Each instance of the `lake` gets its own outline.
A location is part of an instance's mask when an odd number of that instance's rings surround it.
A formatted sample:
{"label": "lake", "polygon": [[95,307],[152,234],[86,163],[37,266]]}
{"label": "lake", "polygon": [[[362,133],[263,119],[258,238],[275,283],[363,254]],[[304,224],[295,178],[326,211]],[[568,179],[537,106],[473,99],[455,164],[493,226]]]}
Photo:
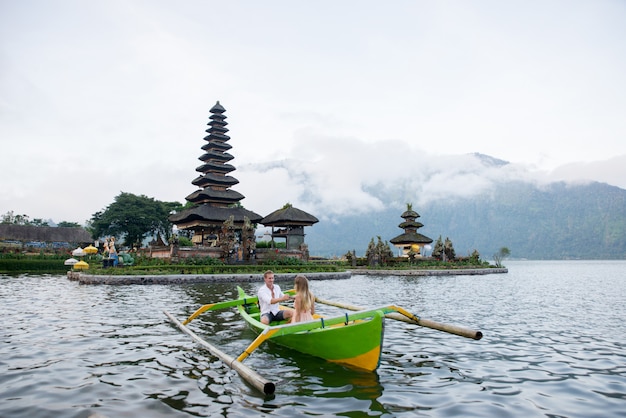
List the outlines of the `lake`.
{"label": "lake", "polygon": [[[394,303],[424,318],[480,330],[485,336],[478,341],[387,319],[381,365],[375,373],[358,372],[273,345],[260,346],[244,363],[277,383],[275,395],[266,396],[258,392],[168,321],[163,309],[182,320],[204,303],[236,298],[236,283],[175,285],[81,285],[61,275],[0,276],[0,417],[125,417],[252,416],[509,417],[609,417],[626,416],[626,261],[506,261],[510,273],[478,276],[408,277],[355,275],[348,279],[311,281],[312,291],[323,299],[370,307]],[[190,329],[235,358],[255,338],[232,309],[204,314],[190,324]],[[317,304],[318,313],[334,315],[344,312],[338,308]],[[240,283],[250,293],[255,293],[262,280],[257,283]],[[292,288],[292,282],[284,282],[282,288]]]}

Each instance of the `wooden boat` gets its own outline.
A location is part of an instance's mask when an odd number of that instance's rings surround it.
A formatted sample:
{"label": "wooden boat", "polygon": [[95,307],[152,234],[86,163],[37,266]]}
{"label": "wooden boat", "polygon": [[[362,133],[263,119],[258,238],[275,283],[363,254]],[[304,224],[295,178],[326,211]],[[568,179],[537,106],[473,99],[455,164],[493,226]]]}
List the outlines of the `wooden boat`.
{"label": "wooden boat", "polygon": [[[274,336],[271,340],[277,344],[314,356],[330,361],[369,371],[375,370],[379,364],[382,351],[384,330],[384,312],[380,310],[371,310],[361,319],[352,319],[348,318],[342,322],[326,326],[317,325],[326,319],[319,315],[314,315],[316,328],[310,329],[310,324],[301,323],[303,330],[294,332],[294,328],[300,324],[289,325],[291,332],[278,336]],[[269,329],[278,327],[283,324],[278,324],[271,327],[260,322],[260,312],[257,303],[250,303],[237,306],[238,311],[253,330],[259,334]],[[238,286],[239,300],[249,300],[253,297],[246,294],[242,288]],[[282,305],[280,309],[293,309]]]}
{"label": "wooden boat", "polygon": [[[266,325],[261,323],[257,296],[246,295],[242,288],[238,287],[238,299],[203,305],[182,323],[165,310],[165,315],[184,332],[231,368],[235,370],[250,384],[266,394],[273,394],[276,385],[242,363],[253,351],[265,341],[269,340],[298,351],[334,362],[365,370],[372,371],[378,367],[382,351],[385,317],[477,340],[482,338],[482,332],[451,325],[444,324],[419,317],[398,306],[390,305],[369,309],[316,298],[316,302],[334,306],[354,312],[332,317],[324,317],[315,315],[313,320],[294,324],[289,323]],[[205,311],[236,307],[249,326],[258,333],[257,338],[235,359],[195,334],[186,325]],[[281,309],[293,309],[289,307],[281,305]],[[293,294],[293,290],[285,292]]]}

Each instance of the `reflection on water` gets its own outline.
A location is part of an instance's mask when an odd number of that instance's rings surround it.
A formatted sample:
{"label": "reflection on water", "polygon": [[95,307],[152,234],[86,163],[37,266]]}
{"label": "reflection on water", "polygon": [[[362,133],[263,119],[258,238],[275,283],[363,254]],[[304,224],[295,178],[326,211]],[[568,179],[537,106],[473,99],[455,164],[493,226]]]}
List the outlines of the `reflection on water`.
{"label": "reflection on water", "polygon": [[[167,416],[338,416],[374,416],[620,416],[626,408],[626,330],[623,307],[626,301],[626,262],[510,262],[507,275],[442,277],[384,277],[354,276],[350,279],[312,282],[312,290],[322,298],[366,306],[378,306],[392,302],[428,319],[480,329],[486,336],[479,342],[408,324],[387,320],[383,356],[377,373],[359,372],[270,344],[258,348],[245,362],[264,376],[277,381],[277,393],[269,398],[258,393],[238,376],[169,323],[161,310],[167,310],[182,320],[204,303],[236,298],[235,284],[82,286],[61,276],[0,277],[0,417],[43,417],[56,416],[87,417],[96,413],[106,417]],[[254,337],[233,309],[207,313],[192,322],[192,329],[231,355],[239,355]],[[318,310],[331,316],[341,312],[339,308],[318,306]],[[241,284],[250,293],[255,293],[260,282]]]}

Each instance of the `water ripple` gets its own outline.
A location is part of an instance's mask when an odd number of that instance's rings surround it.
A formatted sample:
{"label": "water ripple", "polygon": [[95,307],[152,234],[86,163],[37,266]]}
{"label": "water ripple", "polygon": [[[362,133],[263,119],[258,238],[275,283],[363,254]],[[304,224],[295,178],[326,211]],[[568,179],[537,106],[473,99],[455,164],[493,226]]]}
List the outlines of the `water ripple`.
{"label": "water ripple", "polygon": [[[311,283],[314,291],[322,298],[367,306],[377,306],[393,302],[425,318],[480,329],[486,334],[482,341],[472,341],[425,328],[387,320],[383,356],[377,373],[362,373],[270,345],[260,347],[245,363],[277,381],[277,393],[266,398],[242,381],[238,375],[178,331],[162,314],[163,308],[183,319],[205,302],[231,299],[236,295],[232,284],[125,286],[82,286],[58,276],[1,277],[0,288],[0,416],[37,418],[53,416],[88,417],[94,414],[105,417],[248,416],[422,416],[426,417],[475,416],[561,416],[572,417],[621,416],[626,409],[626,328],[621,307],[626,303],[626,263],[545,263],[512,264],[509,275],[441,277],[386,277],[354,276],[350,279]],[[232,310],[204,314],[193,323],[194,330],[229,353],[239,354],[254,337]],[[318,306],[318,310],[332,315],[342,311],[338,308]],[[244,288],[253,293],[258,284],[245,283]]]}

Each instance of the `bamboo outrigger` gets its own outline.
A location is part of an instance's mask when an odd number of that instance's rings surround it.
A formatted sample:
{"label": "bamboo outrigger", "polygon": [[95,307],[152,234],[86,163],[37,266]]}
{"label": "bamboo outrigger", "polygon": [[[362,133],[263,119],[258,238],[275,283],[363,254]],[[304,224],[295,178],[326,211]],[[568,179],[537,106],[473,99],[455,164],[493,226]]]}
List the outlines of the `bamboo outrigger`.
{"label": "bamboo outrigger", "polygon": [[[239,299],[202,306],[182,323],[165,311],[164,312],[173,323],[213,354],[239,373],[241,377],[254,387],[267,395],[275,392],[275,384],[241,363],[264,342],[269,340],[304,353],[322,358],[328,361],[344,364],[351,367],[372,371],[378,367],[382,351],[385,317],[410,323],[478,340],[482,338],[482,332],[420,318],[400,307],[393,305],[389,305],[373,308],[364,308],[316,298],[317,302],[354,311],[333,317],[314,316],[314,320],[295,324],[283,323],[272,326],[261,323],[257,297],[246,295],[242,288],[238,287]],[[185,326],[204,311],[235,307],[246,321],[258,334],[257,338],[236,358],[229,356],[199,337]],[[293,309],[289,307],[281,305],[281,309]],[[294,293],[292,289],[284,293]]]}

